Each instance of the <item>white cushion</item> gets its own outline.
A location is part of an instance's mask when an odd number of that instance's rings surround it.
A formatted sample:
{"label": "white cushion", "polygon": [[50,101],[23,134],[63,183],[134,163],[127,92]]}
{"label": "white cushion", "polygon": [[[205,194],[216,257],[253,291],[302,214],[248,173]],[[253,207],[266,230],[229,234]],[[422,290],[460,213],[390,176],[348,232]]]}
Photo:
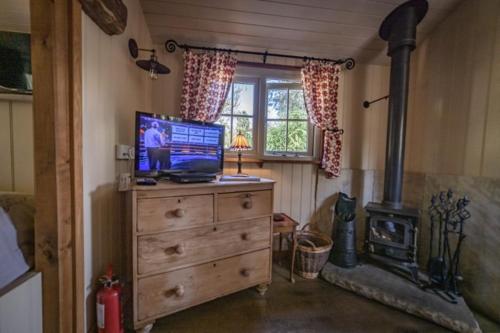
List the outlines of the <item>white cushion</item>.
{"label": "white cushion", "polygon": [[8,284],[29,270],[29,268],[17,243],[17,232],[8,214],[0,206],[0,289]]}

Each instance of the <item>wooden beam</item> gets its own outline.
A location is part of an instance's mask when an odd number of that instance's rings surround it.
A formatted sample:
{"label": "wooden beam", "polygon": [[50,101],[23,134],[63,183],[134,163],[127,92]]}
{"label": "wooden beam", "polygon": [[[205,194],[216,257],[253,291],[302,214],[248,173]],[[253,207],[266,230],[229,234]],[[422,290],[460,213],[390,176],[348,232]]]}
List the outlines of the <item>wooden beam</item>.
{"label": "wooden beam", "polygon": [[120,34],[124,32],[127,24],[127,20],[128,12],[126,7],[121,0],[80,0],[83,9],[88,16],[106,33],[110,35]]}
{"label": "wooden beam", "polygon": [[84,290],[83,284],[82,193],[81,114],[82,110],[81,99],[81,45],[82,41],[81,24],[81,6],[78,0],[30,0],[33,89],[35,163],[35,200],[36,204],[35,227],[35,269],[42,272],[44,332],[83,332]]}

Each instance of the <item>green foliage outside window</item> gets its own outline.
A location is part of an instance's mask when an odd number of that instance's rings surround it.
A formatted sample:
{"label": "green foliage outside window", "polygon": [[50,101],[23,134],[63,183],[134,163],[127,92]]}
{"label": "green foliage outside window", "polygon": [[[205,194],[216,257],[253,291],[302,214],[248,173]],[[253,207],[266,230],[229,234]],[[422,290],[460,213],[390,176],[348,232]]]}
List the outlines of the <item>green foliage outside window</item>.
{"label": "green foliage outside window", "polygon": [[289,152],[296,153],[307,152],[308,148],[308,127],[307,114],[304,103],[303,91],[299,89],[268,89],[266,132],[266,152],[280,152],[284,153]]}
{"label": "green foliage outside window", "polygon": [[224,145],[226,149],[228,149],[234,137],[240,132],[246,137],[250,145],[253,147],[253,121],[254,99],[254,90],[255,88],[253,84],[233,83],[231,87],[223,107],[222,115],[216,123],[221,124],[225,126],[225,132]]}

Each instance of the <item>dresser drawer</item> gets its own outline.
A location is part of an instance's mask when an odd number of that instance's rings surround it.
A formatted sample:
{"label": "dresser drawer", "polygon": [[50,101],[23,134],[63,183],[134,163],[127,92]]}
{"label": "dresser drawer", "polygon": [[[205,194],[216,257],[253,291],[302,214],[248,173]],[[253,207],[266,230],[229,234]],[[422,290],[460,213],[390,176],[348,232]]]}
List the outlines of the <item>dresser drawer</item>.
{"label": "dresser drawer", "polygon": [[272,214],[272,191],[268,190],[264,191],[242,192],[228,193],[219,195],[218,200],[218,220],[220,221],[235,220],[243,218],[248,218]]}
{"label": "dresser drawer", "polygon": [[138,279],[138,320],[145,320],[160,315],[164,315],[216,298],[225,294],[247,288],[261,283],[268,282],[270,278],[269,273],[270,256],[269,249],[212,262],[149,277]]}
{"label": "dresser drawer", "polygon": [[208,195],[202,195],[162,198],[142,199],[138,199],[137,210],[137,232],[146,232],[176,230],[205,225],[211,225],[213,221],[213,194]]}
{"label": "dresser drawer", "polygon": [[247,220],[236,223],[223,224],[213,227],[202,227],[179,231],[167,232],[159,234],[140,236],[138,240],[138,274],[146,274],[211,260],[244,252],[270,247],[271,226],[270,217],[251,220]]}

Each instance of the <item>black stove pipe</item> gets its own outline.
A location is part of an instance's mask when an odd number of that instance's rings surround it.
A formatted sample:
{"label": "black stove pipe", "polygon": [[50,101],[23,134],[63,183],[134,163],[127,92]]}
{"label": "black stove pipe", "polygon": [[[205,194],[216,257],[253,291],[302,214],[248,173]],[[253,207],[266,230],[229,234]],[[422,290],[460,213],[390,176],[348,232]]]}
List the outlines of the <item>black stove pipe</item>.
{"label": "black stove pipe", "polygon": [[428,7],[427,0],[411,0],[404,3],[391,12],[384,20],[378,33],[382,39],[388,41],[388,55],[391,59],[390,86],[387,137],[383,204],[397,209],[402,208],[402,190],[404,166],[406,120],[410,71],[410,55],[416,46],[416,27],[426,14]]}

